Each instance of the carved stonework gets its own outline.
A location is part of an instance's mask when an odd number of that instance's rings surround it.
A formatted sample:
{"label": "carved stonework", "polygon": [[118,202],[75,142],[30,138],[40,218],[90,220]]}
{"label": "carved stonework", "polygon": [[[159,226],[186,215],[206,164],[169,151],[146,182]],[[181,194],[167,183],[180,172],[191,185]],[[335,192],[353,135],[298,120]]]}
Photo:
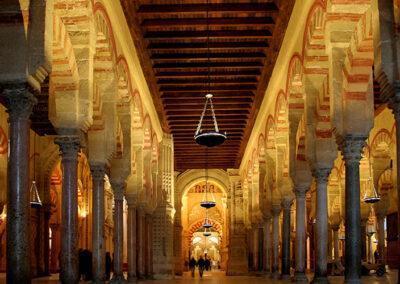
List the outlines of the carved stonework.
{"label": "carved stonework", "polygon": [[32,93],[28,91],[26,84],[16,84],[14,85],[10,85],[3,89],[2,94],[6,102],[7,110],[9,114],[9,119],[10,121],[22,119],[27,120],[31,116],[33,108],[37,103],[37,99],[35,97]]}
{"label": "carved stonework", "polygon": [[119,201],[123,201],[126,185],[127,184],[123,181],[111,181],[111,183],[113,191],[114,196],[114,200]]}
{"label": "carved stonework", "polygon": [[359,163],[362,157],[361,155],[363,149],[366,144],[365,140],[366,140],[367,137],[363,135],[358,136],[354,135],[348,135],[344,137],[343,137],[339,143],[339,148],[343,155],[344,159],[347,163]]}
{"label": "carved stonework", "polygon": [[95,181],[101,181],[101,179],[104,179],[106,169],[106,165],[103,163],[92,163],[91,162],[90,167],[92,178]]}
{"label": "carved stonework", "polygon": [[317,183],[327,183],[328,181],[329,176],[331,171],[331,168],[317,168],[319,169],[315,169],[312,173],[313,177],[316,179]]}
{"label": "carved stonework", "polygon": [[60,151],[63,160],[77,160],[78,158],[78,153],[80,149],[80,140],[78,136],[58,136],[54,141],[54,143],[58,145],[60,147]]}

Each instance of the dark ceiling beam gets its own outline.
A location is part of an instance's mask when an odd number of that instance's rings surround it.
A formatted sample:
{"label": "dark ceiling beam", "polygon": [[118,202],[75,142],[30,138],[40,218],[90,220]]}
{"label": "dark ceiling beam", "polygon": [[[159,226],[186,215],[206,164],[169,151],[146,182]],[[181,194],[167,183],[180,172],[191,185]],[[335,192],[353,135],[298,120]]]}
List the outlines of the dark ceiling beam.
{"label": "dark ceiling beam", "polygon": [[274,24],[274,20],[270,15],[265,17],[252,17],[254,18],[246,17],[223,17],[201,18],[158,18],[144,19],[141,24],[144,27],[162,27],[162,28],[174,26],[182,27],[193,26],[199,26],[203,27],[207,25],[212,26],[266,26]]}
{"label": "dark ceiling beam", "polygon": [[180,38],[178,39],[186,38],[190,39],[199,38],[240,38],[240,37],[248,39],[253,38],[272,38],[272,32],[263,28],[262,30],[208,30],[210,31],[204,30],[182,31],[181,30],[163,31],[149,31],[144,33],[144,38],[150,40],[161,39],[165,39],[170,40]]}
{"label": "dark ceiling beam", "polygon": [[250,12],[273,13],[277,13],[279,10],[274,2],[269,2],[265,3],[221,3],[209,4],[205,3],[195,4],[148,4],[140,6],[137,12],[140,14],[147,14],[170,13],[182,13],[211,12]]}
{"label": "dark ceiling beam", "polygon": [[[174,116],[183,117],[187,116],[191,117],[194,116],[199,118],[200,117],[200,113],[194,113],[193,111],[181,110],[176,109],[178,110],[168,111],[167,112],[167,116],[170,117]],[[219,110],[217,114],[216,114],[218,118],[218,115],[232,116],[249,114],[249,110]]]}
{"label": "dark ceiling beam", "polygon": [[257,88],[257,84],[229,84],[215,85],[213,84],[208,87],[204,91],[204,87],[200,85],[201,86],[195,85],[162,85],[159,89],[160,92],[181,92],[194,91],[200,89],[204,92],[212,92],[216,90],[222,90],[226,91],[233,90],[231,91],[240,90],[256,90]]}
{"label": "dark ceiling beam", "polygon": [[188,59],[195,60],[208,59],[206,58],[215,59],[220,59],[239,58],[243,59],[250,58],[265,58],[265,52],[231,52],[211,53],[207,53],[201,52],[203,53],[153,53],[150,59],[159,61],[164,60],[184,60]]}
{"label": "dark ceiling beam", "polygon": [[[160,71],[156,72],[155,76],[158,78],[164,78],[166,77],[171,78],[171,77],[175,78],[175,77],[179,78],[183,77],[187,78],[192,77],[206,77],[209,75],[207,70],[190,71],[184,70],[186,71]],[[258,76],[261,74],[261,70],[258,68],[252,68],[254,69],[249,69],[227,70],[211,70],[210,72],[210,76],[214,77],[237,76],[247,76],[251,75]]]}
{"label": "dark ceiling beam", "polygon": [[207,41],[199,42],[150,42],[148,45],[148,49],[153,50],[174,50],[174,51],[178,50],[193,49],[197,50],[220,49],[263,49],[269,47],[267,39],[260,41],[234,41],[216,42],[210,41],[207,46]]}
{"label": "dark ceiling beam", "polygon": [[258,82],[257,77],[253,76],[249,77],[234,77],[218,78],[214,78],[210,79],[210,82],[207,77],[199,78],[183,78],[175,79],[177,78],[162,79],[158,79],[157,82],[160,85],[171,85],[175,84],[184,85],[188,85],[199,84],[204,86],[204,85],[209,83],[212,84],[229,84],[256,83]]}
{"label": "dark ceiling beam", "polygon": [[[164,98],[163,101],[164,105],[172,104],[191,105],[199,105],[199,103],[204,103],[206,98],[202,97],[198,97],[196,98],[187,98],[183,100],[184,99],[174,98]],[[212,101],[214,105],[218,105],[218,104],[222,105],[226,104],[243,103],[252,103],[253,99],[249,97],[243,98],[226,98],[216,97],[216,99]]]}
{"label": "dark ceiling beam", "polygon": [[[230,122],[231,121],[221,121],[219,118],[218,120],[218,126],[225,127],[227,127],[231,125],[233,126],[237,125],[243,127],[243,125],[246,125],[246,120],[234,120]],[[194,121],[190,122],[182,121],[178,122],[174,121],[176,122],[170,122],[169,125],[173,127],[189,127],[193,125],[197,125],[198,122]],[[203,119],[203,124],[207,126],[209,125],[213,125],[213,123],[211,120],[205,121]]]}
{"label": "dark ceiling beam", "polygon": [[[195,121],[199,121],[200,115],[192,114],[194,115],[190,115],[179,117],[181,116],[174,117],[169,120],[170,122],[179,121],[191,121],[191,120]],[[235,120],[240,119],[247,119],[248,116],[244,114],[237,114],[237,116],[223,117],[223,120],[220,116],[219,119],[217,116],[218,121],[224,120],[225,121]]]}
{"label": "dark ceiling beam", "polygon": [[157,63],[153,64],[153,67],[159,69],[169,69],[192,68],[209,68],[207,67],[214,68],[247,68],[262,67],[263,65],[264,64],[260,61],[239,61],[217,62],[209,62],[206,61],[202,62],[177,62]]}
{"label": "dark ceiling beam", "polygon": [[[220,110],[238,110],[247,109],[252,105],[250,104],[241,104],[237,103],[235,104],[222,104],[214,105],[214,109],[216,112],[216,114],[218,114]],[[194,112],[198,112],[202,110],[199,106],[200,105],[186,105],[184,106],[180,104],[172,105],[171,104],[166,106],[166,111],[168,111],[178,109],[185,111],[190,110]],[[211,116],[211,112],[207,111],[207,115]]]}

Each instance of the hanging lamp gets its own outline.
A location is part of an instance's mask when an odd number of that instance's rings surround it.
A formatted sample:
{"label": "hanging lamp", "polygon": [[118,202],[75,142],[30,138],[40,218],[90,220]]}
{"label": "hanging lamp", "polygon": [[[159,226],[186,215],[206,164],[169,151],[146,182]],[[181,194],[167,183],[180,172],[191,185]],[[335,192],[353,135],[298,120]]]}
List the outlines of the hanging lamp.
{"label": "hanging lamp", "polygon": [[[372,170],[371,157],[369,157],[369,176],[363,200],[366,203],[372,204],[380,201],[380,197],[377,192],[375,188],[375,187],[372,176]],[[369,145],[369,140],[368,143]]]}
{"label": "hanging lamp", "polygon": [[212,225],[208,217],[208,210],[207,208],[205,215],[205,219],[203,224],[203,228],[207,228],[205,229],[209,228],[208,229],[212,227]]}
{"label": "hanging lamp", "polygon": [[36,176],[36,169],[35,171],[36,163],[36,149],[35,151],[36,145],[36,133],[34,133],[34,145],[33,162],[33,166],[34,178],[31,185],[30,190],[30,204],[32,208],[38,208],[42,207],[42,203],[40,198],[36,184],[35,178]]}
{"label": "hanging lamp", "polygon": [[[195,133],[194,138],[197,144],[208,147],[212,147],[220,145],[227,139],[226,133],[220,133],[219,130],[214,110],[212,100],[213,96],[210,91],[210,86],[211,82],[210,77],[210,59],[209,36],[209,4],[207,0],[206,22],[207,20],[207,74],[208,88],[206,96],[205,94],[206,101]],[[213,121],[214,129],[210,130],[206,130],[202,128],[202,124],[208,105],[210,105],[210,109]]]}
{"label": "hanging lamp", "polygon": [[210,229],[205,228],[203,233],[204,234],[202,235],[206,237],[211,236],[211,234],[212,234]]}
{"label": "hanging lamp", "polygon": [[214,196],[212,192],[209,192],[208,173],[208,149],[206,149],[205,174],[205,188],[204,192],[203,199],[200,203],[200,206],[204,208],[209,209],[213,207],[215,207],[216,204]]}

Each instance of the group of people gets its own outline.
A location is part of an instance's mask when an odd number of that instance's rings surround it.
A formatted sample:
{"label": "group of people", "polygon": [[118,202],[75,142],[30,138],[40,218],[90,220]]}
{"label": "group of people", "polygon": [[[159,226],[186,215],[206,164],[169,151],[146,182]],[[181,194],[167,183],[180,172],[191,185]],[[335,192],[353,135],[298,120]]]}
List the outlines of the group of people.
{"label": "group of people", "polygon": [[[79,249],[79,255],[78,253],[79,261],[79,270],[80,280],[89,281],[91,281],[93,277],[92,274],[92,253],[90,250],[86,249]],[[108,280],[110,279],[111,272],[113,265],[110,253],[108,252],[107,251],[105,258],[105,279]]]}
{"label": "group of people", "polygon": [[196,262],[196,259],[193,257],[191,258],[189,262],[189,268],[191,272],[191,276],[194,277],[195,273],[195,269],[197,265],[198,268],[200,277],[204,276],[203,275],[204,270],[211,270],[211,262],[210,258],[206,256],[205,254],[204,259],[202,255]]}

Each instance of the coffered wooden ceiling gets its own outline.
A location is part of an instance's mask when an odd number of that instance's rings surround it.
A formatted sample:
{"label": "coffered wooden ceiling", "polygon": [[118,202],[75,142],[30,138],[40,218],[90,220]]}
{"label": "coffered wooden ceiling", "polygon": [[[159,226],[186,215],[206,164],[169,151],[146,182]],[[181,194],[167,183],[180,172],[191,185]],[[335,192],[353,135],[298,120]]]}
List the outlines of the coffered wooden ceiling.
{"label": "coffered wooden ceiling", "polygon": [[[193,137],[204,104],[207,85],[208,67],[211,75],[210,90],[214,95],[214,107],[220,130],[227,133],[228,139],[223,145],[208,150],[208,168],[235,168],[239,165],[279,51],[295,0],[248,0],[244,1],[204,0],[121,0],[134,43],[138,51],[142,66],[153,97],[154,102],[165,131],[173,134],[175,146],[176,169],[181,170],[205,167],[205,149],[195,143]],[[211,126],[212,121],[209,115],[205,121],[206,125]],[[207,31],[207,21],[210,27]],[[208,63],[208,53],[211,59]]]}

